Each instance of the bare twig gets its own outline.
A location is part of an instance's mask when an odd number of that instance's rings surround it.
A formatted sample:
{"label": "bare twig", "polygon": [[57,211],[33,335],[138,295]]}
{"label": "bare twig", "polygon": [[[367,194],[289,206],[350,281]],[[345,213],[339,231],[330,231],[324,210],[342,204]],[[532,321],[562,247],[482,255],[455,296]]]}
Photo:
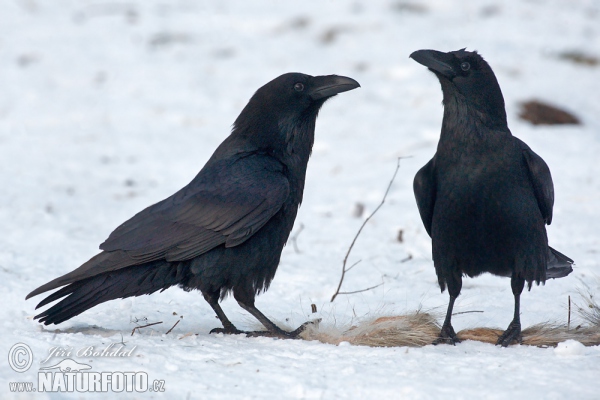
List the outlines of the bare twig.
{"label": "bare twig", "polygon": [[353,268],[363,260],[359,260],[346,269],[346,272],[350,271]]}
{"label": "bare twig", "polygon": [[304,225],[301,223],[296,233],[291,237],[291,241],[295,252],[299,254],[301,253],[297,245],[297,239],[300,234],[303,230],[304,229]]}
{"label": "bare twig", "polygon": [[140,329],[155,325],[164,323],[161,321],[153,323],[152,323],[141,326],[135,327],[132,331],[131,335],[132,337],[137,329],[139,333],[139,331]]}
{"label": "bare twig", "polygon": [[404,263],[413,259],[413,258],[412,254],[408,254],[408,256],[400,261],[400,263]]}
{"label": "bare twig", "polygon": [[148,320],[147,317],[138,318],[136,317],[130,317],[130,323],[134,323],[136,324],[141,321],[145,321],[144,322]]}
{"label": "bare twig", "polygon": [[[382,200],[378,206],[374,210],[364,221],[354,238],[350,245],[346,254],[343,261],[343,266],[341,278],[337,288],[331,299],[331,303],[334,301],[338,294],[342,294],[340,291],[345,275],[345,273],[350,269],[346,269],[347,260],[354,245],[360,234],[365,226],[369,221],[377,212],[384,204],[391,187],[394,181],[398,171],[400,167],[400,161],[403,157],[399,157],[397,161],[397,165],[393,175],[389,183]],[[357,293],[357,292],[344,292],[343,294]],[[369,289],[365,289],[358,292],[373,289],[371,288]],[[351,268],[357,264],[355,264],[350,267]],[[373,288],[380,286],[378,285]]]}
{"label": "bare twig", "polygon": [[576,310],[577,314],[583,319],[595,327],[600,327],[600,304],[594,297],[594,296],[589,289],[584,292],[583,288],[578,290],[581,298],[584,302],[583,304],[574,303]]}
{"label": "bare twig", "polygon": [[485,311],[473,310],[472,311],[468,311],[453,313],[452,316],[463,314],[474,313],[482,313]]}
{"label": "bare twig", "polygon": [[568,299],[568,321],[567,330],[570,330],[571,314],[571,297],[569,294]]}
{"label": "bare twig", "polygon": [[168,334],[177,326],[177,325],[180,321],[181,320],[177,320],[175,324],[165,333]]}
{"label": "bare twig", "polygon": [[354,291],[346,292],[339,292],[335,295],[345,295],[359,293],[374,289],[384,284],[384,282],[382,282],[377,285],[364,289]]}

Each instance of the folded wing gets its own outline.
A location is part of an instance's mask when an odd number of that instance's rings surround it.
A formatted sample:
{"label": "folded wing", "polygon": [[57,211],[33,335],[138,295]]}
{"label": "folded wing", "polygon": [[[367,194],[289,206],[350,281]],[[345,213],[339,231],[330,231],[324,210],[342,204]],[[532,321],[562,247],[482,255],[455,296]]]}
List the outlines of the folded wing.
{"label": "folded wing", "polygon": [[161,259],[171,262],[188,260],[203,254],[219,245],[230,247],[236,246],[246,241],[280,210],[289,194],[289,183],[283,172],[283,166],[277,161],[265,155],[238,156],[235,160],[223,160],[207,164],[191,183],[170,197],[143,210],[117,228],[99,248],[105,250],[75,270],[40,287],[29,294],[28,298],[52,289],[106,272]]}
{"label": "folded wing", "polygon": [[552,219],[554,196],[554,189],[551,174],[549,168],[543,159],[529,148],[529,146],[520,140],[516,138],[515,139],[520,143],[525,161],[527,165],[530,179],[534,189],[534,193],[540,210],[546,224],[550,226]]}

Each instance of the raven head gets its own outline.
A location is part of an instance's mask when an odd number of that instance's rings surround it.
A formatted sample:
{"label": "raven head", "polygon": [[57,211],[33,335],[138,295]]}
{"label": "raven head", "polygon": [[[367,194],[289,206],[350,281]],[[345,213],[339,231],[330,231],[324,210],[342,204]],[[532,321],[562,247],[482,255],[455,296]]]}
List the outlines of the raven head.
{"label": "raven head", "polygon": [[504,99],[499,85],[494,73],[488,63],[476,51],[472,52],[463,49],[446,53],[433,50],[419,50],[412,53],[409,57],[425,66],[437,76],[441,84],[444,95],[444,104],[447,105],[453,100],[466,103],[496,123],[506,125],[506,117]]}
{"label": "raven head", "polygon": [[258,89],[251,99],[246,108],[251,107],[259,109],[263,115],[276,113],[279,117],[290,118],[299,117],[308,112],[316,113],[326,100],[340,93],[360,87],[359,83],[353,79],[346,77],[334,75],[322,76],[312,76],[300,73],[286,73],[274,79]]}
{"label": "raven head", "polygon": [[313,141],[315,123],[319,110],[326,100],[340,93],[360,87],[359,83],[353,79],[336,75],[314,76],[298,73],[287,73],[272,80],[257,90],[234,123],[234,132],[238,132],[257,147],[275,153],[293,153],[300,152],[309,154]]}

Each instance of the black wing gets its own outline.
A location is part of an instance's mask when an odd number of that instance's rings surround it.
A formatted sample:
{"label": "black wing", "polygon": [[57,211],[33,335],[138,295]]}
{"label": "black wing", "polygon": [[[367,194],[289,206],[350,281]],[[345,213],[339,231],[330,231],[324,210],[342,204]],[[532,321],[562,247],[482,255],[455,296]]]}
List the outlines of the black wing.
{"label": "black wing", "polygon": [[44,285],[30,293],[28,297],[86,278],[106,272],[161,259],[171,262],[189,260],[223,244],[227,247],[236,246],[246,241],[280,210],[289,195],[289,183],[283,173],[283,166],[277,161],[265,155],[252,155],[234,160],[218,161],[204,167],[192,182],[172,196],[143,210],[117,228],[100,247],[104,251],[75,270]]}
{"label": "black wing", "polygon": [[521,145],[522,153],[527,165],[531,182],[533,186],[536,199],[543,218],[547,225],[551,225],[554,200],[554,189],[551,174],[549,168],[543,159],[529,148],[529,146],[520,140],[515,138]]}
{"label": "black wing", "polygon": [[432,159],[423,167],[418,171],[414,179],[413,186],[414,191],[420,215],[426,230],[431,238],[431,232],[433,213],[436,195],[434,171],[434,159]]}

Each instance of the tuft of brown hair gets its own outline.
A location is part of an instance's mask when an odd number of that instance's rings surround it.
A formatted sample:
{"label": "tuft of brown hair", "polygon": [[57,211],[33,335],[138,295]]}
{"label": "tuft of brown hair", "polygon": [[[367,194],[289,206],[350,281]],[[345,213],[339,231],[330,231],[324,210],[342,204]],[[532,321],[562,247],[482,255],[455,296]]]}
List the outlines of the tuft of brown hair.
{"label": "tuft of brown hair", "polygon": [[413,314],[393,316],[382,316],[365,320],[344,329],[339,329],[332,327],[324,328],[321,324],[309,326],[301,335],[304,340],[318,340],[324,343],[339,345],[342,341],[354,345],[376,347],[420,347],[432,343],[439,333],[440,327],[435,318],[430,314],[417,311]]}
{"label": "tuft of brown hair", "polygon": [[[403,315],[374,317],[360,321],[353,325],[341,328],[317,324],[309,325],[301,335],[304,340],[317,340],[325,343],[337,345],[343,342],[347,342],[352,345],[376,347],[421,347],[432,343],[439,336],[440,326],[435,317],[428,313],[417,311],[410,314]],[[570,339],[578,341],[586,346],[600,345],[600,324],[570,329],[566,326],[550,323],[540,323],[527,328],[522,331],[522,340],[521,344],[539,347],[555,347],[559,343]],[[471,340],[495,344],[502,333],[502,329],[486,328],[476,328],[459,331],[456,335],[462,340]]]}

